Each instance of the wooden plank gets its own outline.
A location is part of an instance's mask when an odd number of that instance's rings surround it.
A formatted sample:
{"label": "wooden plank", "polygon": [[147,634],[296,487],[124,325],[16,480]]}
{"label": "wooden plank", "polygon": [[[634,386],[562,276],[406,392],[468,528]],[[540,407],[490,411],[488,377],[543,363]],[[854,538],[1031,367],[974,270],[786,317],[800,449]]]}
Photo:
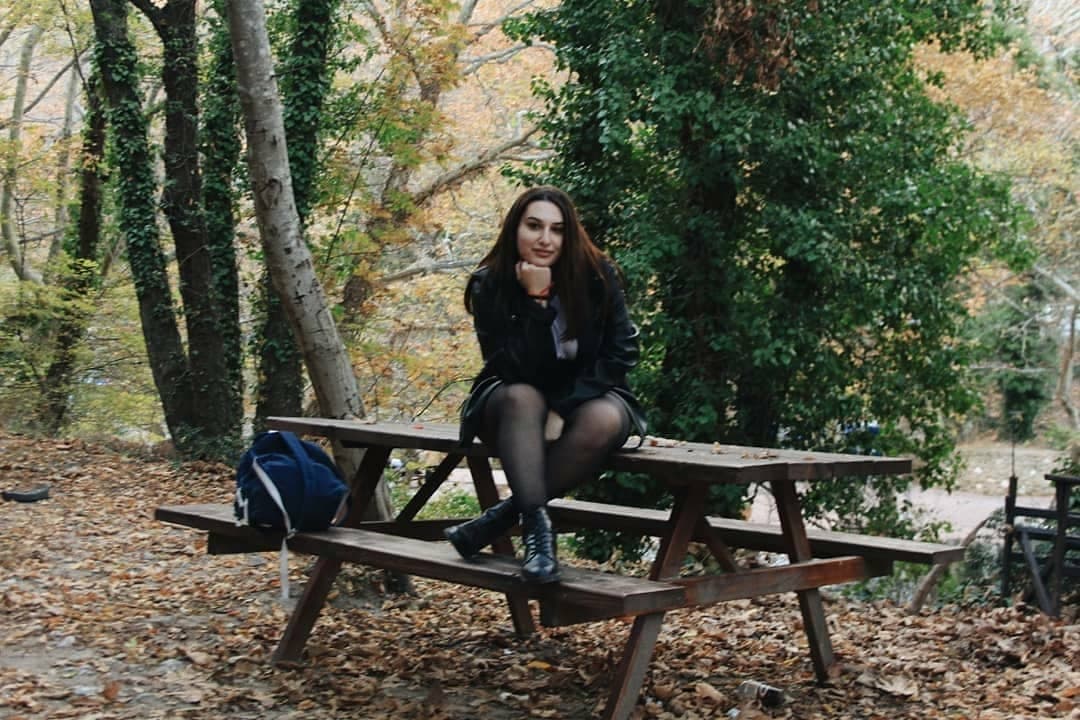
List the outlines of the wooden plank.
{"label": "wooden plank", "polygon": [[670,581],[686,587],[688,607],[773,594],[820,588],[829,585],[841,584],[867,578],[869,573],[865,560],[859,556],[827,559],[816,559],[789,565],[748,570],[739,573],[714,576],[683,578]]}
{"label": "wooden plank", "polygon": [[281,533],[271,533],[244,526],[237,526],[232,505],[219,503],[195,504],[157,507],[154,514],[155,520],[243,538],[247,537],[255,541],[268,536],[276,536],[277,544],[280,545]]}
{"label": "wooden plank", "polygon": [[1032,581],[1033,587],[1038,605],[1044,614],[1053,615],[1053,605],[1049,594],[1043,582],[1040,566],[1036,558],[1029,537],[1022,529],[1019,534],[1019,539]]}
{"label": "wooden plank", "polygon": [[365,519],[375,519],[368,516],[368,508],[374,498],[383,473],[386,467],[391,451],[390,447],[372,447],[365,451],[355,475],[350,481],[351,495],[351,503],[342,524],[346,526],[351,526]]}
{"label": "wooden plank", "polygon": [[[963,559],[965,548],[958,546],[813,529],[807,529],[813,557],[834,557],[857,555],[875,559],[930,564],[950,563]],[[562,528],[588,527],[624,531],[637,531],[644,535],[659,537],[665,532],[669,511],[565,499],[556,499],[548,504],[553,519]],[[708,524],[728,546],[781,553],[785,552],[782,530],[779,526],[711,516]],[[695,535],[695,541],[705,541],[703,537]]]}
{"label": "wooden plank", "polygon": [[674,505],[668,523],[668,529],[662,536],[662,541],[650,572],[650,580],[661,580],[673,577],[678,577],[682,564],[685,559],[688,546],[702,513],[707,488],[700,485],[694,485],[676,491]]}
{"label": "wooden plank", "polygon": [[226,535],[210,531],[208,535],[207,548],[207,554],[212,555],[239,554],[280,550],[281,546],[280,538],[275,541],[270,535],[261,535],[258,539],[240,538],[233,535]]}
{"label": "wooden plank", "polygon": [[[1015,525],[1011,532],[1015,534],[1022,532],[1026,534],[1030,539],[1045,541],[1055,541],[1057,538],[1057,533],[1055,529],[1022,525]],[[1066,549],[1080,549],[1080,535],[1066,535],[1064,541]]]}
{"label": "wooden plank", "polygon": [[[838,669],[832,647],[820,592],[816,587],[796,591],[816,677],[820,683],[826,683]],[[785,550],[792,563],[801,563],[812,559],[810,542],[806,534],[794,482],[775,481],[771,485],[785,540]]]}
{"label": "wooden plank", "polygon": [[298,662],[316,621],[342,565],[341,561],[336,558],[320,557],[315,564],[276,648],[272,655],[272,662]]}
{"label": "wooden plank", "polygon": [[[674,482],[735,483],[764,482],[779,479],[807,481],[846,476],[861,476],[873,474],[903,474],[911,472],[911,459],[713,444],[693,443],[648,439],[642,447],[634,449],[631,444],[611,456],[608,469],[647,473],[670,473]],[[411,448],[484,457],[492,453],[480,442],[474,442],[467,450],[458,446],[458,425],[427,423],[372,423],[324,418],[271,417],[267,419],[267,427],[336,439],[349,446]]]}
{"label": "wooden plank", "polygon": [[602,716],[603,720],[626,720],[637,703],[646,669],[653,653],[662,624],[664,613],[658,613],[636,617],[625,648],[620,660]]}
{"label": "wooden plank", "polygon": [[[289,548],[295,551],[341,561],[351,561],[400,572],[503,592],[520,593],[527,597],[558,605],[579,606],[597,609],[606,617],[640,614],[685,604],[685,592],[679,585],[564,566],[562,581],[548,586],[522,582],[520,576],[520,566],[516,559],[483,553],[474,561],[463,561],[447,543],[434,543],[352,528],[332,528],[323,532],[297,534],[289,540]],[[165,521],[243,538],[260,531],[234,525],[229,505],[165,506],[158,509],[157,518]]]}
{"label": "wooden plank", "polygon": [[1066,552],[1069,541],[1068,533],[1070,525],[1074,522],[1070,513],[1070,493],[1075,484],[1080,482],[1080,478],[1065,476],[1048,475],[1047,477],[1055,484],[1056,534],[1053,546],[1050,583],[1051,615],[1055,617],[1060,617],[1061,599],[1066,563]]}
{"label": "wooden plank", "polygon": [[463,457],[459,454],[448,454],[435,469],[428,474],[423,484],[395,518],[399,522],[411,521],[443,483],[452,471],[460,462]]}
{"label": "wooden plank", "polygon": [[289,543],[297,552],[332,557],[444,581],[504,592],[524,592],[530,597],[606,609],[617,614],[632,614],[682,602],[683,593],[677,586],[568,567],[564,568],[563,578],[551,592],[539,585],[523,582],[520,577],[520,564],[512,558],[483,553],[471,561],[462,560],[450,546],[358,530],[334,528],[323,533],[299,533]]}
{"label": "wooden plank", "polygon": [[425,519],[423,520],[411,520],[407,522],[389,521],[364,521],[356,524],[357,529],[367,530],[428,541],[444,541],[443,529],[463,522],[467,519]]}

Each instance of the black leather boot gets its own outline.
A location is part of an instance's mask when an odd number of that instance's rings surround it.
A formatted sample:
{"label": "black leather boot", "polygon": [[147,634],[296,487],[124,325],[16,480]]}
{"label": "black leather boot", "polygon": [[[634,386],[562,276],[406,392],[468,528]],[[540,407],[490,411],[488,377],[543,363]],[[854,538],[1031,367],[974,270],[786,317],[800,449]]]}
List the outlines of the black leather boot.
{"label": "black leather boot", "polygon": [[490,507],[478,517],[470,521],[444,529],[444,535],[464,559],[468,559],[474,556],[497,539],[506,533],[517,524],[519,517],[510,497]]}
{"label": "black leather boot", "polygon": [[525,554],[522,569],[523,578],[528,582],[542,584],[556,582],[560,579],[559,568],[555,552],[555,540],[550,519],[545,507],[540,507],[522,515],[523,534],[522,538],[525,549]]}

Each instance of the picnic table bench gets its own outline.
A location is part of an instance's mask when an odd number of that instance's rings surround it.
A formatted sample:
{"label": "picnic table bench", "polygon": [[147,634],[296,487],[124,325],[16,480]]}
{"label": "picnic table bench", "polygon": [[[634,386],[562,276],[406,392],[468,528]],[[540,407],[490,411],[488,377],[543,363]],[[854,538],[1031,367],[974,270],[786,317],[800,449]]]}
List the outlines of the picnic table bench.
{"label": "picnic table bench", "polygon": [[[366,448],[352,487],[352,506],[341,525],[322,532],[299,532],[287,541],[290,550],[319,557],[274,654],[275,661],[298,661],[343,562],[356,562],[383,569],[505,593],[516,632],[526,636],[537,628],[528,602],[538,602],[540,623],[550,627],[622,617],[634,617],[602,717],[625,720],[633,709],[666,612],[782,592],[797,592],[815,674],[821,683],[837,672],[819,588],[890,573],[894,561],[945,564],[962,558],[963,547],[805,529],[796,484],[834,478],[911,472],[911,460],[904,459],[651,440],[638,449],[625,448],[610,457],[609,469],[645,473],[665,481],[675,500],[670,511],[562,499],[551,502],[550,510],[557,531],[588,527],[621,530],[660,538],[659,548],[647,577],[633,577],[564,565],[560,582],[544,585],[522,582],[510,538],[502,538],[476,560],[463,560],[443,539],[442,530],[462,518],[416,520],[416,516],[457,465],[466,461],[482,508],[499,501],[489,460],[490,450],[480,443],[460,449],[454,425],[373,423],[319,418],[270,418],[269,427],[333,439],[346,446]],[[280,548],[282,535],[236,525],[230,504],[159,506],[155,515],[159,520],[207,531],[209,554],[264,551]],[[362,521],[393,450],[414,449],[441,453],[444,457],[392,521]],[[776,501],[779,526],[708,516],[704,512],[706,493],[713,483],[767,483]],[[680,569],[691,541],[704,543],[724,571],[719,575],[680,577]],[[789,563],[745,570],[735,562],[732,547],[786,553]]]}

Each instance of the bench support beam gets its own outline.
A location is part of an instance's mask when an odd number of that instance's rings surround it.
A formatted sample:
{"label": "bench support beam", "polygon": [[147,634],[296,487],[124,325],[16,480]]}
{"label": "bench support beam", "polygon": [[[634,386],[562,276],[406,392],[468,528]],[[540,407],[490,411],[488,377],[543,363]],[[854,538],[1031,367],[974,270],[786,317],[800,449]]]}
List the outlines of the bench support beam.
{"label": "bench support beam", "polygon": [[665,613],[661,612],[635,618],[625,649],[615,674],[608,700],[604,708],[602,716],[603,720],[623,720],[629,717],[638,701],[644,676],[652,656]]}
{"label": "bench support beam", "polygon": [[272,656],[272,662],[299,662],[307,641],[343,563],[336,558],[320,557],[317,561],[292,614],[280,641]]}
{"label": "bench support beam", "polygon": [[684,586],[687,593],[687,607],[698,607],[733,600],[787,592],[799,592],[818,588],[825,585],[840,584],[863,579],[869,576],[866,562],[860,557],[847,557],[849,558],[817,559],[780,567],[761,568],[732,574],[674,579],[667,581]]}
{"label": "bench support beam", "polygon": [[[819,683],[825,684],[839,672],[833,652],[820,592],[816,587],[797,591],[798,598],[816,677]],[[771,485],[781,523],[787,553],[792,563],[806,562],[812,559],[810,543],[806,534],[794,483],[774,480]]]}
{"label": "bench support beam", "polygon": [[[310,575],[298,604],[291,615],[281,640],[272,657],[274,662],[294,662],[300,659],[304,647],[342,565],[342,560],[330,557],[320,557]],[[366,449],[355,476],[352,490],[353,504],[342,523],[346,527],[353,527],[361,522],[363,513],[373,497],[391,452],[390,448],[374,447]]]}

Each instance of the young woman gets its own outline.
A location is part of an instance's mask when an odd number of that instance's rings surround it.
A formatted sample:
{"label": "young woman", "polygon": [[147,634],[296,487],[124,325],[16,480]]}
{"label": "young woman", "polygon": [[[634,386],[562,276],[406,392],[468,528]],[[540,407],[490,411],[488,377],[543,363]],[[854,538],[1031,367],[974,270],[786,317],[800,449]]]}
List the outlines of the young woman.
{"label": "young woman", "polygon": [[462,408],[461,439],[465,446],[477,435],[498,455],[513,495],[473,520],[446,530],[446,537],[464,558],[471,557],[521,521],[525,551],[523,577],[543,584],[560,579],[546,504],[550,498],[559,497],[600,471],[608,455],[624,443],[632,431],[644,438],[646,425],[642,409],[626,384],[626,375],[639,359],[638,332],[629,319],[619,277],[611,260],[591,242],[568,195],[553,187],[535,187],[521,194],[506,215],[497,242],[468,281],[464,303],[472,316],[484,363]]}

